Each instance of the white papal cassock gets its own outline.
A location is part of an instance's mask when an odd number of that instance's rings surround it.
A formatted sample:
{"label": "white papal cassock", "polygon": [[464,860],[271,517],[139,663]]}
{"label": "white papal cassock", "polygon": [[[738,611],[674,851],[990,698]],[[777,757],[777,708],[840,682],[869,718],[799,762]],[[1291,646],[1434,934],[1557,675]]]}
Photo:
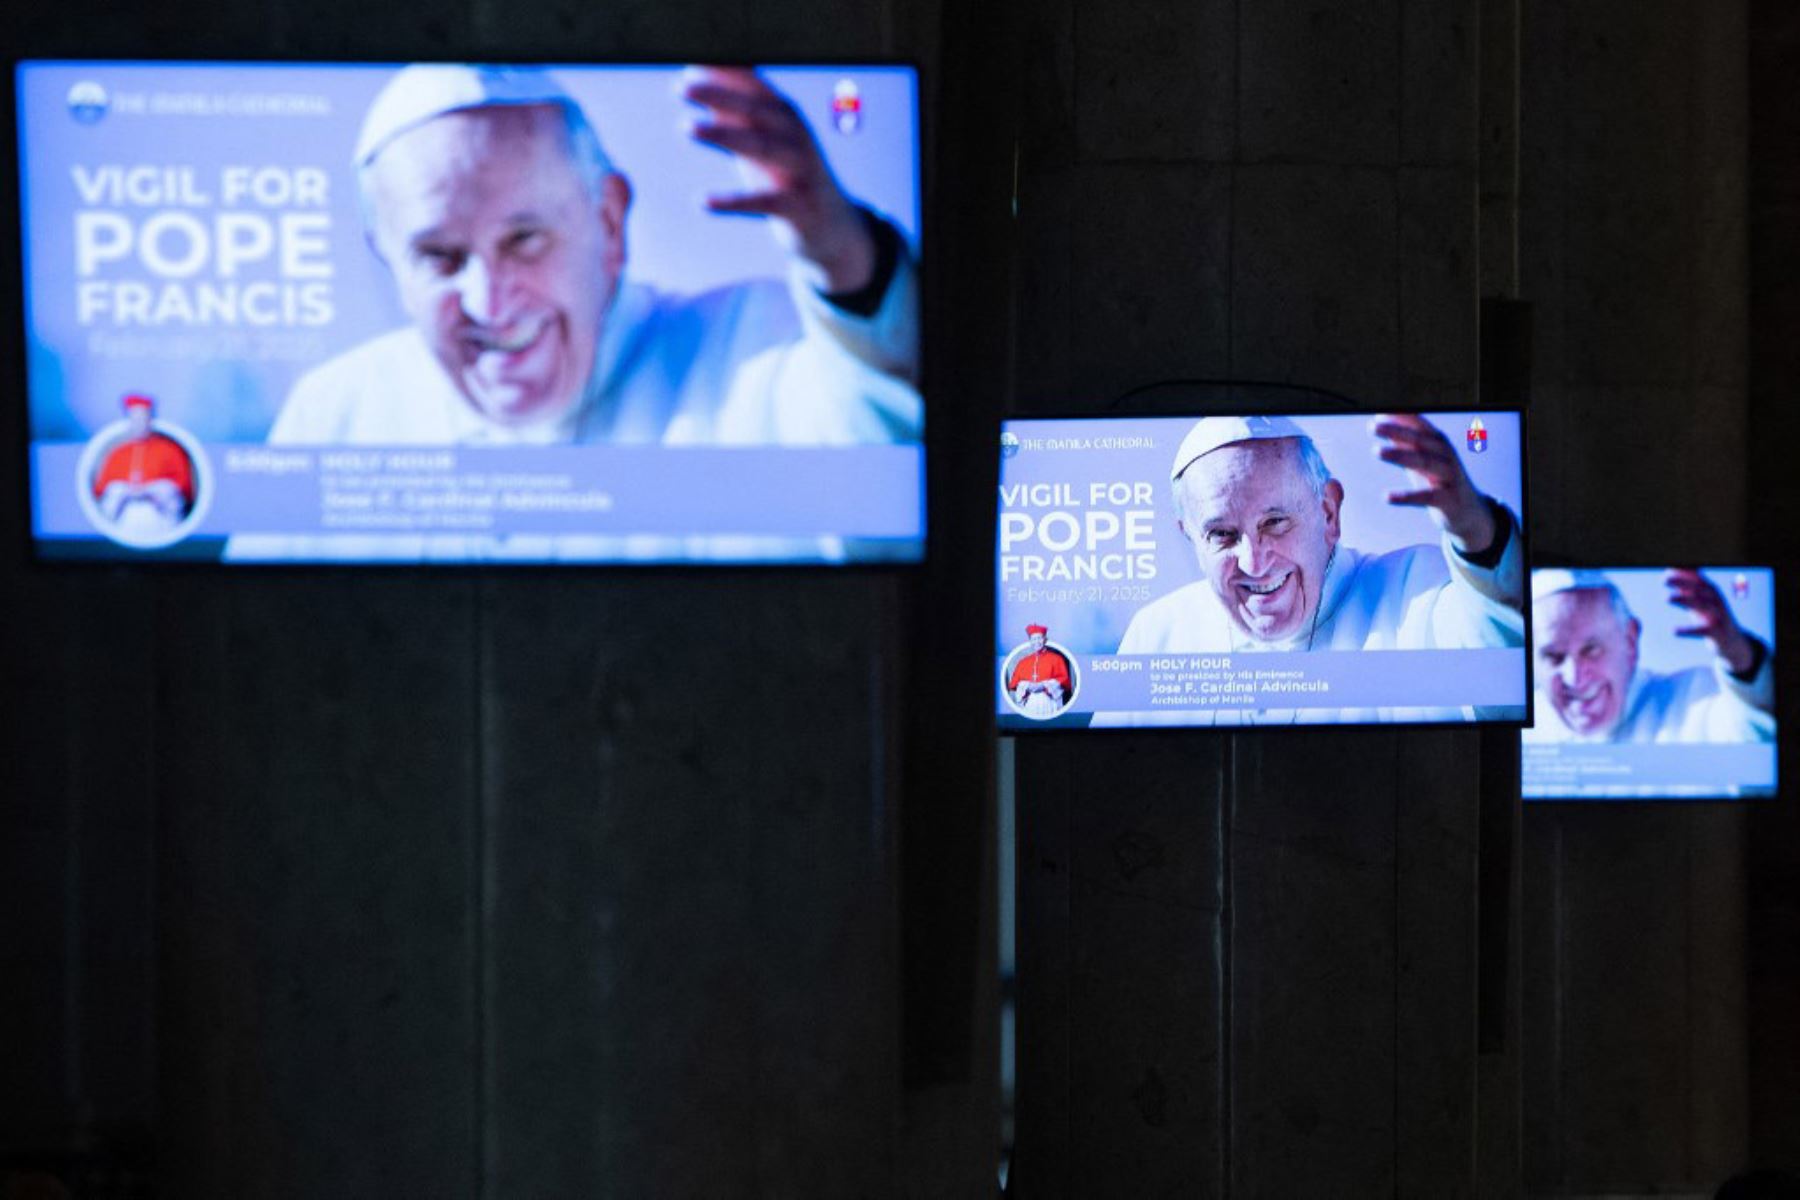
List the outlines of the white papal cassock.
{"label": "white papal cassock", "polygon": [[[1507,545],[1493,568],[1475,566],[1455,551],[1446,536],[1438,546],[1418,545],[1379,555],[1364,554],[1340,544],[1327,575],[1316,623],[1297,637],[1275,642],[1256,641],[1232,622],[1210,583],[1200,580],[1148,604],[1133,617],[1118,647],[1118,654],[1239,654],[1278,651],[1368,651],[1524,647],[1524,564],[1516,518],[1507,513]],[[1405,722],[1473,719],[1481,714],[1471,708],[1388,707],[1360,709],[1330,708],[1221,711],[1211,709],[1095,713],[1094,726]],[[1371,657],[1367,670],[1380,672],[1379,657]]]}

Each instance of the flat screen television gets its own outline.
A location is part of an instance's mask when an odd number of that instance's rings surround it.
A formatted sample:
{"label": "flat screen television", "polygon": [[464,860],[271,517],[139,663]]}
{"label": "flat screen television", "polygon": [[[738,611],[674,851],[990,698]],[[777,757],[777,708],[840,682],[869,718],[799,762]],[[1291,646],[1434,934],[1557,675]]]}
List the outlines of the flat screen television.
{"label": "flat screen television", "polygon": [[905,64],[684,67],[680,65],[23,61],[16,70],[32,543],[40,558],[288,563],[842,562],[919,560],[924,544],[923,402],[919,391],[921,214],[918,74]]}
{"label": "flat screen television", "polygon": [[1526,568],[1523,541],[1523,427],[1517,411],[1415,413],[1241,414],[1009,420],[1002,427],[995,573],[997,624],[993,683],[998,723],[1009,732],[1064,728],[1521,723],[1528,717]]}
{"label": "flat screen television", "polygon": [[1535,724],[1521,732],[1521,791],[1526,800],[1719,799],[1772,796],[1777,789],[1774,574],[1768,567],[1540,569],[1533,572]]}

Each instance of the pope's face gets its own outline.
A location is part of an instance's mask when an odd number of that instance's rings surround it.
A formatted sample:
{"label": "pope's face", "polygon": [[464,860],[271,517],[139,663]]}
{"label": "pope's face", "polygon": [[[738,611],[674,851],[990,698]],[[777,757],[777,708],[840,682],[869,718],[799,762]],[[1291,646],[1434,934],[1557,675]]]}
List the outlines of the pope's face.
{"label": "pope's face", "polygon": [[1034,633],[1029,635],[1029,643],[1031,650],[1035,653],[1043,650],[1047,640],[1045,635]]}
{"label": "pope's face", "polygon": [[579,401],[592,371],[601,323],[616,290],[623,259],[623,223],[630,192],[621,176],[607,176],[596,199],[571,161],[562,114],[551,106],[491,108],[446,114],[400,135],[384,148],[369,168],[375,245],[394,273],[403,306],[461,395],[481,414],[502,425],[521,425],[558,418]]}
{"label": "pope's face", "polygon": [[1289,639],[1306,630],[1317,611],[1326,568],[1340,535],[1339,512],[1344,492],[1335,480],[1326,484],[1324,497],[1316,496],[1307,480],[1293,439],[1268,439],[1230,444],[1210,452],[1191,464],[1181,477],[1185,515],[1181,525],[1193,545],[1202,572],[1236,627],[1259,642]]}
{"label": "pope's face", "polygon": [[1534,606],[1534,635],[1539,685],[1559,719],[1573,732],[1584,737],[1609,735],[1623,717],[1629,686],[1637,664],[1640,624],[1634,619],[1621,621],[1606,591],[1589,588],[1552,593]]}

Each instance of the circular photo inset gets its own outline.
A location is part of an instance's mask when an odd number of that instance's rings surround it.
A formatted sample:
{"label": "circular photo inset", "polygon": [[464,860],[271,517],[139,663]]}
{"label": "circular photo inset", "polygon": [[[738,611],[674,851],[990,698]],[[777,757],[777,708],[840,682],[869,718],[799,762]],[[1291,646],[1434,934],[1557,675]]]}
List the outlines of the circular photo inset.
{"label": "circular photo inset", "polygon": [[1051,720],[1066,711],[1080,693],[1081,674],[1072,653],[1032,627],[1028,632],[1028,640],[1014,647],[1002,662],[1000,680],[1008,705],[1018,714],[1032,720]]}
{"label": "circular photo inset", "polygon": [[125,406],[126,417],[101,428],[88,442],[78,463],[75,481],[80,507],[94,528],[117,544],[141,550],[161,549],[179,542],[198,526],[211,500],[211,469],[198,440],[185,430],[154,417],[152,405],[132,396]]}

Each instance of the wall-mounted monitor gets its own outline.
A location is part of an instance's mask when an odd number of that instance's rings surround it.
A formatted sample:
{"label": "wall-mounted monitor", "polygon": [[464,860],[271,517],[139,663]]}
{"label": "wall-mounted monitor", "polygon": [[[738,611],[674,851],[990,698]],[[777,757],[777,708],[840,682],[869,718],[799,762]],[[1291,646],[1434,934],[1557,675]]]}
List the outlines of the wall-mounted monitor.
{"label": "wall-mounted monitor", "polygon": [[1691,799],[1770,796],[1777,788],[1774,575],[1761,566],[1646,569],[1541,569],[1533,572],[1535,723],[1522,732],[1522,792],[1526,799]]}
{"label": "wall-mounted monitor", "polygon": [[992,687],[1002,729],[1522,722],[1528,716],[1522,419],[1516,411],[1412,413],[1250,414],[1010,420],[1001,432],[996,568],[997,632]]}
{"label": "wall-mounted monitor", "polygon": [[924,518],[919,275],[922,254],[918,77],[909,65],[749,66],[26,62],[16,67],[33,548],[42,558],[307,563],[907,561],[923,556]]}

